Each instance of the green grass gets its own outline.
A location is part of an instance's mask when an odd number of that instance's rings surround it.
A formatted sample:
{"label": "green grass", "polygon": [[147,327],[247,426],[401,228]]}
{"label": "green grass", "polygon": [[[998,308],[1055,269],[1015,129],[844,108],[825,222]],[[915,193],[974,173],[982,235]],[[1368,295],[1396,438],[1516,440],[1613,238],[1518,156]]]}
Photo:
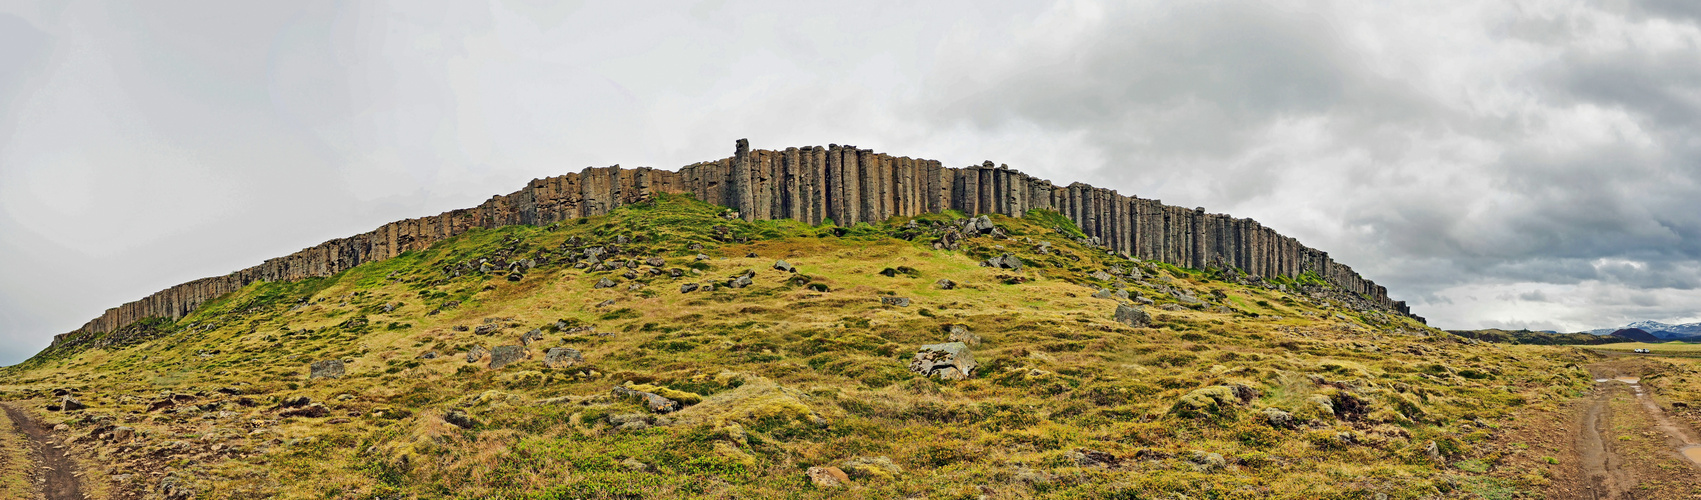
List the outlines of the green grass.
{"label": "green grass", "polygon": [[[957,251],[933,250],[929,232],[903,228],[908,218],[840,228],[787,221],[725,221],[719,208],[681,196],[667,196],[601,216],[544,226],[476,230],[422,250],[325,278],[289,283],[255,283],[176,321],[155,320],[148,340],[125,347],[62,352],[7,372],[0,390],[44,400],[55,386],[82,389],[91,415],[111,416],[153,434],[136,452],[117,452],[90,476],[190,467],[206,497],[618,498],[623,497],[978,497],[983,485],[1005,495],[1076,498],[1428,496],[1463,483],[1497,495],[1502,482],[1458,482],[1456,475],[1482,474],[1493,461],[1459,422],[1510,419],[1525,406],[1566,400],[1591,385],[1577,351],[1543,346],[1477,346],[1404,318],[1349,311],[1338,302],[1215,280],[1212,272],[1121,259],[1074,242],[1076,230],[1053,212],[993,218],[1012,238],[972,237]],[[1137,267],[1154,283],[1190,290],[1204,301],[1221,289],[1232,311],[1149,308],[1155,328],[1131,328],[1113,321],[1114,301],[1092,298],[1093,270]],[[624,235],[638,256],[661,256],[685,278],[577,270],[563,261],[563,244],[575,237],[605,245]],[[972,351],[981,366],[969,381],[935,381],[905,369],[917,346],[944,341],[952,324],[966,325],[985,341]],[[621,431],[609,417],[648,413],[634,401],[609,397],[611,387],[628,384],[702,399],[663,426]],[[905,469],[895,478],[862,480],[852,493],[813,489],[801,476],[807,467],[886,456]],[[496,371],[464,360],[469,347],[511,345],[534,327],[546,333],[528,359]],[[276,417],[275,402],[292,395],[311,396],[348,422]],[[162,391],[199,393],[222,407],[176,413],[145,411]],[[470,262],[528,258],[549,261],[511,282],[505,269],[480,274]],[[1190,393],[1221,396],[1236,384],[1257,390],[1249,402],[1219,398],[1205,410],[1176,404]],[[306,381],[307,364],[322,359],[351,359],[345,378]],[[569,368],[545,369],[541,352],[556,345],[578,349],[586,362]],[[756,272],[755,285],[680,294],[681,283],[721,283],[747,269]],[[1081,448],[1121,457],[1122,469],[1081,466],[1068,457]],[[1008,251],[1030,264],[1019,272],[980,267],[981,260]],[[1230,457],[1226,468],[1204,469],[1186,459],[1195,450]],[[770,267],[777,258],[793,263],[821,293]],[[451,409],[467,412],[478,424],[466,431],[442,420]],[[1266,408],[1291,413],[1301,425],[1272,428]],[[1124,285],[1163,304],[1176,302],[1141,281]],[[1443,444],[1446,461],[1431,463],[1420,451],[1428,440]],[[237,451],[199,462],[184,461],[215,444]],[[259,404],[242,407],[220,387],[235,387]],[[67,418],[76,433],[99,425],[97,418]],[[880,304],[888,294],[912,299],[907,309]],[[919,217],[922,224],[947,223],[959,213]],[[188,452],[157,452],[171,441],[184,441]],[[935,288],[941,277],[961,284],[955,291]],[[1358,318],[1350,328],[1333,319],[1340,312]],[[1051,241],[1051,255],[1033,253],[1039,241]],[[620,282],[615,288],[592,288],[603,277]]]}

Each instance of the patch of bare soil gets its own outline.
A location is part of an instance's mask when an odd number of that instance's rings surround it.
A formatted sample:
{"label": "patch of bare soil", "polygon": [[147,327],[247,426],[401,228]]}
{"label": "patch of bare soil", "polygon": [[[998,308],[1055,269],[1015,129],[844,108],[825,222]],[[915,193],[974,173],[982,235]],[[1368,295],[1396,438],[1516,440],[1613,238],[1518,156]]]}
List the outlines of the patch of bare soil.
{"label": "patch of bare soil", "polygon": [[56,444],[51,432],[25,412],[13,405],[0,403],[15,427],[11,432],[18,432],[29,439],[40,468],[37,472],[36,482],[41,488],[42,493],[47,500],[80,500],[84,499],[80,482],[76,474],[75,464],[61,444]]}

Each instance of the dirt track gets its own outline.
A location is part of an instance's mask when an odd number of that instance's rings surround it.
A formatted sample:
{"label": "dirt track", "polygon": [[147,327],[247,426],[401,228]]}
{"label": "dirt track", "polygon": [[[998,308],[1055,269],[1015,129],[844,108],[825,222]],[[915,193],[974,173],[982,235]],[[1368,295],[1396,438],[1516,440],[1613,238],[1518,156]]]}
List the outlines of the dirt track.
{"label": "dirt track", "polygon": [[9,403],[0,403],[0,405],[14,424],[15,429],[0,429],[0,432],[17,432],[28,438],[34,448],[34,457],[39,467],[35,479],[45,499],[50,500],[83,500],[83,495],[80,480],[76,477],[74,463],[64,450],[54,443],[51,433],[22,410]]}
{"label": "dirt track", "polygon": [[1594,364],[1589,367],[1596,380],[1595,390],[1579,409],[1573,429],[1578,468],[1576,477],[1567,482],[1576,487],[1572,492],[1582,492],[1581,498],[1603,499],[1691,498],[1691,492],[1670,486],[1701,483],[1701,466],[1682,455],[1681,450],[1701,443],[1692,429],[1669,418],[1639,382],[1646,368],[1632,360],[1613,360]]}

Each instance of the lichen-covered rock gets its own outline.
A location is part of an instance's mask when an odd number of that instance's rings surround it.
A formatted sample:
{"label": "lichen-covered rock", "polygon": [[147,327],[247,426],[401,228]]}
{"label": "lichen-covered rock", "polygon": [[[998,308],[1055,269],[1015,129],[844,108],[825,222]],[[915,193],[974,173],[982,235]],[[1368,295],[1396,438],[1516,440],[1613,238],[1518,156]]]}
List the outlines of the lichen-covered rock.
{"label": "lichen-covered rock", "polygon": [[1293,428],[1295,425],[1295,418],[1288,412],[1273,407],[1271,408],[1265,408],[1262,412],[1265,420],[1271,427],[1280,428]]}
{"label": "lichen-covered rock", "polygon": [[696,283],[685,283],[680,286],[680,293],[688,293],[699,289],[700,285]]}
{"label": "lichen-covered rock", "polygon": [[845,472],[835,467],[810,467],[806,472],[807,476],[816,487],[827,488],[835,488],[847,486],[849,483],[849,479]]}
{"label": "lichen-covered rock", "polygon": [[498,369],[519,361],[527,357],[527,352],[524,346],[505,345],[493,348],[490,355],[491,359],[489,365],[489,369]]}
{"label": "lichen-covered rock", "polygon": [[1257,397],[1258,391],[1246,386],[1236,384],[1212,386],[1193,390],[1178,400],[1172,408],[1172,412],[1179,416],[1190,418],[1197,418],[1201,417],[1212,418],[1230,415],[1239,406],[1249,402]]}
{"label": "lichen-covered rock", "polygon": [[489,354],[489,350],[481,345],[474,345],[466,352],[466,361],[469,363],[475,363],[485,358]]}
{"label": "lichen-covered rock", "polygon": [[941,279],[935,282],[935,286],[942,290],[952,290],[957,287],[957,283],[949,279]]}
{"label": "lichen-covered rock", "polygon": [[564,368],[575,364],[583,360],[582,354],[578,350],[562,347],[555,347],[547,350],[543,362],[546,368]]}
{"label": "lichen-covered rock", "polygon": [[963,325],[951,325],[949,331],[948,342],[960,342],[971,347],[977,346],[981,344],[982,340],[979,336],[971,332]]}
{"label": "lichen-covered rock", "polygon": [[879,456],[875,457],[857,457],[846,462],[842,469],[849,477],[861,480],[877,479],[886,480],[893,479],[903,474],[903,468],[887,456]]}
{"label": "lichen-covered rock", "polygon": [[528,346],[535,342],[543,341],[544,337],[541,329],[533,329],[522,335],[520,338],[522,345]]}
{"label": "lichen-covered rock", "polygon": [[611,390],[615,395],[637,399],[653,412],[658,413],[670,413],[679,410],[682,406],[679,402],[651,392],[643,391],[623,386],[617,386]]}
{"label": "lichen-covered rock", "polygon": [[778,260],[772,265],[773,269],[785,272],[792,273],[797,272],[796,268],[784,260]]}
{"label": "lichen-covered rock", "polygon": [[1023,262],[1018,258],[1008,253],[988,259],[984,264],[989,267],[1014,270],[1019,272],[1023,266]]}
{"label": "lichen-covered rock", "polygon": [[885,296],[881,298],[882,305],[885,305],[899,307],[908,307],[911,303],[910,299],[905,297]]}
{"label": "lichen-covered rock", "polygon": [[1150,315],[1139,305],[1122,304],[1118,304],[1114,316],[1116,321],[1135,328],[1141,328],[1149,326],[1151,321]]}
{"label": "lichen-covered rock", "polygon": [[972,377],[977,365],[969,348],[964,342],[948,342],[948,343],[925,345],[920,347],[909,365],[910,371],[927,376],[936,376],[944,380],[962,380]]}
{"label": "lichen-covered rock", "polygon": [[323,360],[315,362],[310,365],[310,379],[342,377],[345,373],[345,366],[342,360]]}
{"label": "lichen-covered rock", "polygon": [[611,288],[617,286],[616,282],[608,278],[601,278],[593,287],[597,289]]}

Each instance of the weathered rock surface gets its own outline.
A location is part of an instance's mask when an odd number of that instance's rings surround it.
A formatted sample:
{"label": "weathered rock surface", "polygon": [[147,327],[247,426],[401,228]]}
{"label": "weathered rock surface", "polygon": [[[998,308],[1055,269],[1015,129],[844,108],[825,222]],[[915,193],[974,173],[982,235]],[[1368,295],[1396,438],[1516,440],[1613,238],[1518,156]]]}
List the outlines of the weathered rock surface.
{"label": "weathered rock surface", "polygon": [[489,368],[492,369],[499,369],[513,363],[520,361],[527,357],[527,352],[524,346],[505,345],[496,347],[491,350]]}
{"label": "weathered rock surface", "polygon": [[544,365],[549,368],[564,368],[583,361],[582,355],[578,350],[562,347],[556,347],[548,350],[543,361]]}
{"label": "weathered rock surface", "polygon": [[611,288],[617,286],[617,283],[612,280],[608,278],[602,278],[593,286],[597,289]]}
{"label": "weathered rock surface", "polygon": [[979,346],[983,340],[980,337],[969,330],[963,325],[951,325],[949,328],[948,342],[959,342],[971,347]]}
{"label": "weathered rock surface", "polygon": [[310,365],[310,370],[309,379],[328,378],[333,378],[342,377],[345,373],[345,366],[342,360],[323,360],[315,362]]}
{"label": "weathered rock surface", "polygon": [[469,363],[475,363],[485,358],[489,354],[489,350],[480,345],[471,346],[466,354],[466,361]]}
{"label": "weathered rock surface", "polygon": [[885,296],[881,297],[882,304],[885,305],[899,307],[908,307],[911,303],[910,299],[905,297]]}
{"label": "weathered rock surface", "polygon": [[681,404],[677,401],[649,392],[635,390],[624,386],[616,386],[612,391],[615,395],[637,399],[653,412],[658,413],[670,413],[681,409]]}
{"label": "weathered rock surface", "polygon": [[815,487],[828,488],[835,488],[849,486],[849,477],[843,471],[836,467],[821,467],[820,466],[807,468],[806,475]]}
{"label": "weathered rock surface", "polygon": [[779,260],[772,266],[774,270],[779,270],[785,272],[793,273],[797,272],[795,267],[784,260]]}
{"label": "weathered rock surface", "polygon": [[945,380],[962,380],[972,377],[977,364],[968,346],[961,342],[947,342],[949,343],[924,345],[920,347],[909,365],[909,369],[913,372],[931,377],[935,376]]}
{"label": "weathered rock surface", "polygon": [[1148,315],[1140,305],[1119,304],[1114,314],[1114,319],[1118,322],[1137,328],[1142,328],[1150,325],[1151,319],[1149,313]]}

